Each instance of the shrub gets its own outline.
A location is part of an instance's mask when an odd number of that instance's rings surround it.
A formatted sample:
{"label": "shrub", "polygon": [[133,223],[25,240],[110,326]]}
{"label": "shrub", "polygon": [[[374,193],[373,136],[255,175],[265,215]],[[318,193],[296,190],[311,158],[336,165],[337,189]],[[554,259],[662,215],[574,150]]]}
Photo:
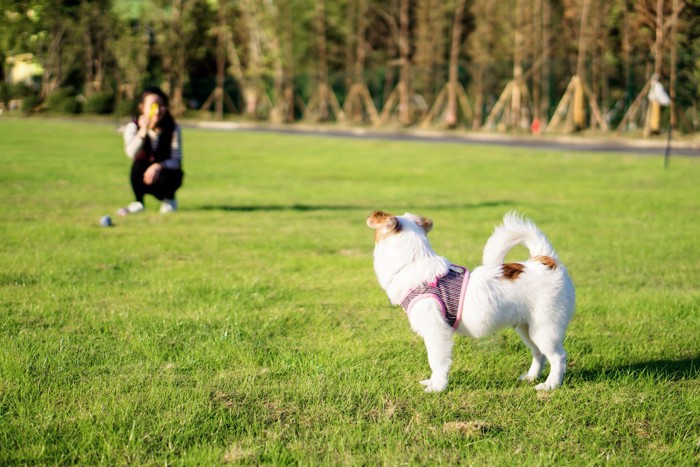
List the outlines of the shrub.
{"label": "shrub", "polygon": [[8,85],[8,91],[7,89],[9,99],[19,99],[30,96],[34,93],[33,89],[28,85],[24,83],[16,83]]}
{"label": "shrub", "polygon": [[99,93],[85,99],[83,106],[84,113],[97,114],[108,114],[112,113],[114,105],[114,95],[111,93]]}
{"label": "shrub", "polygon": [[30,95],[22,98],[22,103],[20,108],[21,112],[30,113],[36,110],[41,105],[42,100],[39,96],[35,95]]}
{"label": "shrub", "polygon": [[137,101],[124,98],[117,103],[114,113],[119,116],[132,116],[136,114],[137,106]]}
{"label": "shrub", "polygon": [[6,106],[10,99],[11,98],[10,93],[9,85],[7,83],[0,81],[0,104],[4,104]]}
{"label": "shrub", "polygon": [[53,93],[46,98],[45,105],[48,109],[56,112],[74,114],[80,113],[81,109],[81,104],[73,93],[73,89],[69,87],[70,88],[62,88],[53,92]]}

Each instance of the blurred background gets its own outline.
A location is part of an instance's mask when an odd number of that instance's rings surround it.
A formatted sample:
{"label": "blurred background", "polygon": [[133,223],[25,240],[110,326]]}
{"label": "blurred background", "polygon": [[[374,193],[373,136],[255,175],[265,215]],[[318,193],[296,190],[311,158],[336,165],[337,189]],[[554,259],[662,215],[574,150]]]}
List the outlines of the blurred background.
{"label": "blurred background", "polygon": [[301,122],[381,127],[456,128],[525,132],[626,131],[648,136],[671,129],[692,134],[700,128],[700,0],[143,0],[0,0],[0,110],[4,112],[131,115],[141,88],[148,84],[160,85],[171,97],[171,109],[175,116],[211,120],[242,120],[283,124]]}

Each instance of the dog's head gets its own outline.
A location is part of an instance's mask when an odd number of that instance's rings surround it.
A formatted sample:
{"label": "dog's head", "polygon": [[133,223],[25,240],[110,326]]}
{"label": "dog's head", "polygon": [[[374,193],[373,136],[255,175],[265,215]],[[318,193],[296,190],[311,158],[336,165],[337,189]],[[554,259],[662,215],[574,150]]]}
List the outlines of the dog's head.
{"label": "dog's head", "polygon": [[367,219],[367,226],[375,230],[375,245],[386,239],[405,231],[412,231],[424,236],[432,229],[434,223],[430,219],[410,213],[406,213],[402,216],[397,216],[381,211],[373,211]]}
{"label": "dog's head", "polygon": [[[420,283],[445,274],[449,266],[449,261],[435,254],[426,235],[434,227],[431,219],[409,213],[397,216],[381,211],[374,211],[367,219],[367,225],[375,230],[374,269],[381,286],[389,295],[391,301],[396,304],[402,295],[410,288]],[[392,284],[392,291],[387,290]]]}

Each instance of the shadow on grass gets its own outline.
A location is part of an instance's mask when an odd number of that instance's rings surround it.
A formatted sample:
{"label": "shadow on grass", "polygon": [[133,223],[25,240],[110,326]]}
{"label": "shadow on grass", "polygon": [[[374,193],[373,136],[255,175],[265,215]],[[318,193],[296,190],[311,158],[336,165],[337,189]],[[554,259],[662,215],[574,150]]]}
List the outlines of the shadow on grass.
{"label": "shadow on grass", "polygon": [[614,380],[631,378],[635,379],[639,378],[652,377],[662,380],[673,381],[700,379],[700,355],[695,357],[681,360],[661,360],[642,362],[603,368],[592,370],[578,371],[572,370],[568,373],[571,378],[580,379],[586,381]]}
{"label": "shadow on grass", "polygon": [[[677,360],[661,360],[641,362],[623,365],[614,365],[593,369],[578,371],[572,368],[567,371],[564,381],[564,387],[576,387],[577,383],[588,382],[625,381],[632,384],[636,381],[648,379],[660,382],[672,382],[700,380],[700,355],[692,358]],[[517,387],[534,387],[534,383],[517,381],[517,378],[499,378],[482,371],[474,371],[455,368],[451,374],[448,388],[462,387],[467,388],[494,389],[502,390]],[[546,369],[536,383],[543,382],[548,374],[549,368]]]}
{"label": "shadow on grass", "polygon": [[[353,210],[361,210],[369,212],[381,208],[376,206],[346,205],[315,205],[299,204],[298,203],[287,205],[208,205],[196,206],[183,210],[204,211],[246,212],[269,211],[267,212],[282,211],[296,211],[300,212],[313,211],[330,211]],[[422,210],[461,209],[473,209],[489,207],[509,206],[515,203],[509,200],[501,201],[489,201],[478,203],[472,203],[441,205],[413,205],[410,209],[417,211]]]}

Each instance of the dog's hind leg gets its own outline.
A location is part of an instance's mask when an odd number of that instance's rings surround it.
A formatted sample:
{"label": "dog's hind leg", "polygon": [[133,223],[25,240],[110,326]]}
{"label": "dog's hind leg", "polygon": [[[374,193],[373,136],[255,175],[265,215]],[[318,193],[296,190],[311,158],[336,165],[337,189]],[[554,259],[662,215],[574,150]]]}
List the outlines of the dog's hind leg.
{"label": "dog's hind leg", "polygon": [[527,373],[520,376],[518,380],[525,381],[534,381],[540,376],[545,360],[544,356],[535,343],[530,339],[529,332],[529,326],[526,324],[520,324],[514,328],[522,340],[532,353],[532,363]]}
{"label": "dog's hind leg", "polygon": [[566,368],[567,355],[563,347],[561,340],[556,340],[546,332],[544,336],[535,334],[531,334],[531,338],[548,360],[550,364],[550,372],[545,382],[535,386],[535,390],[552,390],[560,386],[563,381]]}

